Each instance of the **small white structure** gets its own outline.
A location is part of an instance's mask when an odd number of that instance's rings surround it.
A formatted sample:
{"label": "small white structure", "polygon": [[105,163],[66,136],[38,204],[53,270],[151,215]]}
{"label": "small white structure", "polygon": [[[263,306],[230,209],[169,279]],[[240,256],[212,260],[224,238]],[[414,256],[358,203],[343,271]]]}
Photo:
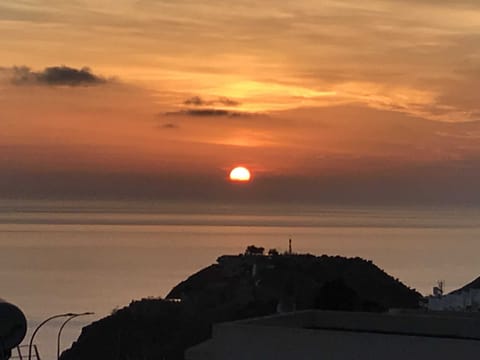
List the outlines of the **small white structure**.
{"label": "small white structure", "polygon": [[428,302],[427,306],[428,310],[433,311],[473,311],[477,312],[480,311],[480,289],[470,289],[460,292],[452,293],[447,295],[437,294],[436,296],[434,295],[427,298]]}
{"label": "small white structure", "polygon": [[185,355],[187,360],[307,360],[318,359],[341,360],[424,360],[428,359],[445,360],[470,360],[480,355],[480,317],[473,313],[430,313],[426,312],[412,313],[399,312],[386,314],[320,311],[311,310],[220,324],[214,326],[212,339],[187,350]]}

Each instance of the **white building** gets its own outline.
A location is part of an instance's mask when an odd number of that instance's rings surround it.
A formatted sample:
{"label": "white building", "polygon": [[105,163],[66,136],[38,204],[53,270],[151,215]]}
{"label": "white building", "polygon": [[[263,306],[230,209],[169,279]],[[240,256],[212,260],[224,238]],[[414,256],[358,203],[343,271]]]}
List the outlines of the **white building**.
{"label": "white building", "polygon": [[434,311],[480,311],[480,289],[469,289],[461,292],[452,293],[447,295],[438,294],[437,296],[432,296],[428,297],[428,309]]}
{"label": "white building", "polygon": [[318,359],[339,360],[424,360],[429,359],[444,360],[469,360],[477,357],[480,352],[480,317],[471,314],[459,313],[407,313],[403,312],[386,314],[320,311],[311,310],[220,324],[214,326],[212,339],[187,350],[186,360],[281,360],[285,359],[306,360]]}

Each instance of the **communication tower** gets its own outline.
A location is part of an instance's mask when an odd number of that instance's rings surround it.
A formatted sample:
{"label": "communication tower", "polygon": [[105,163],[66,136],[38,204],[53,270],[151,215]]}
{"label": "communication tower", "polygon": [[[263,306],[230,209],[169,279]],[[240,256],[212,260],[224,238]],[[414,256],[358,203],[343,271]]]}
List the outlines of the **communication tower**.
{"label": "communication tower", "polygon": [[433,289],[433,296],[438,297],[442,297],[444,293],[445,280],[441,280],[437,282],[437,286],[434,286]]}

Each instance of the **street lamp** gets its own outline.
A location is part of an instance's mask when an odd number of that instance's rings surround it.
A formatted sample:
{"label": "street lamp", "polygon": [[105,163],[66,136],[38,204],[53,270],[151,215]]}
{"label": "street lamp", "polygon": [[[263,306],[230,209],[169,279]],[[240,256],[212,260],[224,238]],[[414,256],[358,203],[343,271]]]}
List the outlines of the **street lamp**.
{"label": "street lamp", "polygon": [[82,313],[76,314],[71,314],[69,318],[63,322],[63,323],[59,329],[57,337],[57,360],[59,360],[60,356],[60,349],[61,335],[64,328],[67,324],[69,322],[75,318],[78,317],[83,316],[92,315],[95,313],[93,312],[86,312]]}
{"label": "street lamp", "polygon": [[48,322],[54,319],[62,317],[69,317],[75,314],[71,313],[66,313],[64,314],[60,314],[52,316],[48,318],[39,324],[35,329],[30,339],[29,345],[28,356],[28,360],[31,360],[32,349],[33,341],[35,336],[42,326],[46,324]]}

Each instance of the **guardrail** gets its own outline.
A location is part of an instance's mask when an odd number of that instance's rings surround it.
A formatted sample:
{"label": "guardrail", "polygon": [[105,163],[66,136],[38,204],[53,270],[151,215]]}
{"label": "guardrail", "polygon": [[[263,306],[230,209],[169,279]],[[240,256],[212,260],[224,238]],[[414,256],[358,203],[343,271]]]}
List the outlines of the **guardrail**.
{"label": "guardrail", "polygon": [[[10,359],[24,360],[28,360],[29,345],[20,345],[13,349],[12,348],[12,353]],[[37,345],[33,344],[32,348],[33,350],[31,359],[35,360],[41,360]]]}

